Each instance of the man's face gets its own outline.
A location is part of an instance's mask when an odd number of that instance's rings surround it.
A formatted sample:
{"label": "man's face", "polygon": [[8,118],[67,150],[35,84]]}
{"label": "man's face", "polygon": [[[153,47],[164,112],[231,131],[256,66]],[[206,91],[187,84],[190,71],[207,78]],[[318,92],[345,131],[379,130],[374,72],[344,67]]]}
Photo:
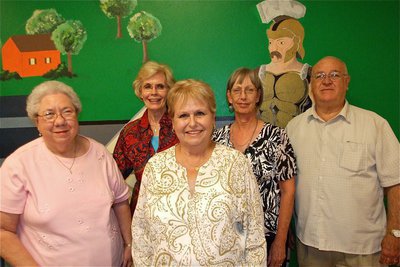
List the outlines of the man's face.
{"label": "man's face", "polygon": [[[285,62],[285,58],[287,51],[291,49],[293,47],[294,43],[293,39],[289,37],[282,37],[277,39],[273,39],[269,38],[269,43],[268,48],[270,53],[271,61],[274,63],[281,63]],[[286,61],[289,60],[288,58]]]}
{"label": "man's face", "polygon": [[[312,69],[311,88],[314,100],[317,106],[322,107],[339,108],[343,106],[345,102],[345,98],[348,87],[350,80],[350,76],[348,76],[347,69],[344,63],[337,59],[332,57],[328,57],[319,61]],[[333,78],[328,76],[333,76],[335,73],[339,78]],[[326,77],[323,79],[317,77],[321,75]]]}

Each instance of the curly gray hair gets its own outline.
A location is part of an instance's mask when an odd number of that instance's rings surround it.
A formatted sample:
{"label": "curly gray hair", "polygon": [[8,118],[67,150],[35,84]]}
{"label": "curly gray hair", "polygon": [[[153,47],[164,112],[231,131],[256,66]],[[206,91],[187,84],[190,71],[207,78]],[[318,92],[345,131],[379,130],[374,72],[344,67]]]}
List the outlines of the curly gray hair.
{"label": "curly gray hair", "polygon": [[72,103],[74,106],[77,114],[81,113],[82,107],[79,97],[71,87],[61,82],[57,81],[47,81],[38,85],[34,88],[30,94],[27,99],[26,106],[26,110],[29,117],[34,123],[38,115],[39,107],[41,101],[44,97],[48,95],[60,93],[64,94],[70,98]]}

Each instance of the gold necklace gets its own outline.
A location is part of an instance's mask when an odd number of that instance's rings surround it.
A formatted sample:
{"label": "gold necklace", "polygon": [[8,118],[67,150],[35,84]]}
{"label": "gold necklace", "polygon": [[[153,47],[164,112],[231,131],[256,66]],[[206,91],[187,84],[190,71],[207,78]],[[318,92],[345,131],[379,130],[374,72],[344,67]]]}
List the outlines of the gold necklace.
{"label": "gold necklace", "polygon": [[[242,146],[246,145],[245,147],[246,149],[249,145],[254,135],[258,125],[258,119],[257,121],[254,128],[252,133],[249,139],[245,142],[241,144],[237,143],[237,141],[232,139],[233,143],[236,143],[236,145],[234,146],[239,147],[244,147]],[[233,138],[233,135],[232,136]]]}
{"label": "gold necklace", "polygon": [[150,118],[149,121],[150,127],[154,133],[154,134],[158,133],[156,132],[159,131],[160,126],[159,125],[159,121],[158,123],[156,122],[151,122]]}
{"label": "gold necklace", "polygon": [[[189,167],[189,168],[193,168],[196,172],[203,166],[206,161],[207,163],[209,156],[208,158],[209,151],[207,150],[203,156],[196,162],[198,163],[194,165],[187,162],[186,164],[182,164],[183,166],[185,165]],[[183,156],[182,150],[181,147],[182,146],[178,146],[181,156]]]}
{"label": "gold necklace", "polygon": [[54,153],[54,155],[57,161],[70,172],[71,175],[72,173],[72,169],[74,165],[76,157],[76,144],[74,141],[74,154],[73,161],[70,167],[69,167],[62,162]]}
{"label": "gold necklace", "polygon": [[152,131],[156,134],[158,130],[159,126],[158,128],[158,125],[150,124]]}

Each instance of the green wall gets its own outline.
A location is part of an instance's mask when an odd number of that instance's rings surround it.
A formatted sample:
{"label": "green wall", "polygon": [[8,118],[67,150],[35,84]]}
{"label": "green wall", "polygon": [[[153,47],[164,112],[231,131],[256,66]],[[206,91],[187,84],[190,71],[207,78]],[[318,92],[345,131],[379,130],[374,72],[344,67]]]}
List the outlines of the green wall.
{"label": "green wall", "polygon": [[[151,13],[160,19],[163,29],[162,35],[148,44],[150,59],[169,64],[172,68],[177,79],[190,78],[200,79],[210,83],[215,91],[218,101],[218,116],[230,115],[225,102],[225,83],[230,73],[239,66],[256,67],[269,61],[265,31],[269,25],[262,24],[255,6],[259,1],[152,1],[138,0],[138,5],[134,13],[144,10]],[[324,1],[300,1],[308,8],[305,17],[300,20],[306,31],[304,46],[306,50],[305,62],[312,64],[322,57],[328,55],[338,56],[348,63],[349,72],[352,76],[348,98],[351,103],[374,111],[387,119],[399,138],[399,1]],[[79,1],[22,1],[1,0],[0,7],[1,43],[3,44],[11,35],[25,34],[25,23],[35,9],[54,8],[67,19],[80,19],[88,31],[88,39],[79,55],[73,57],[73,67],[78,77],[73,79],[65,78],[61,79],[75,88],[81,97],[84,110],[80,117],[80,121],[127,120],[141,108],[142,104],[134,95],[131,84],[141,64],[142,56],[142,46],[130,38],[126,30],[128,18],[122,20],[123,39],[116,39],[116,21],[106,17],[99,8],[99,2],[91,0]],[[2,96],[28,94],[34,85],[46,80],[38,76],[17,81],[0,82]],[[66,62],[66,57],[62,55],[62,60]]]}

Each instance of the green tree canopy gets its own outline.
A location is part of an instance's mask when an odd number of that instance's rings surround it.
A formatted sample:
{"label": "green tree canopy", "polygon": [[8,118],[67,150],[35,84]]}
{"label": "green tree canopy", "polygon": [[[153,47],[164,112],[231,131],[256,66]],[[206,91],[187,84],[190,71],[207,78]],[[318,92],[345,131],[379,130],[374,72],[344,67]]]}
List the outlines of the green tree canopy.
{"label": "green tree canopy", "polygon": [[117,38],[121,38],[122,37],[121,26],[121,18],[130,15],[136,7],[137,5],[137,0],[100,0],[100,7],[107,17],[112,18],[116,18],[117,20]]}
{"label": "green tree canopy", "polygon": [[127,27],[130,36],[136,41],[142,43],[143,49],[143,58],[142,63],[148,61],[147,42],[148,42],[156,38],[160,35],[162,30],[162,26],[159,20],[151,14],[144,11],[135,14],[130,20]]}
{"label": "green tree canopy", "polygon": [[57,49],[63,54],[67,54],[68,58],[68,71],[72,73],[72,60],[71,55],[78,55],[83,46],[87,38],[87,33],[83,26],[81,22],[77,20],[69,20],[64,23],[58,26],[53,32],[51,37]]}
{"label": "green tree canopy", "polygon": [[32,16],[28,19],[25,27],[26,33],[30,35],[37,34],[41,34],[50,33],[57,28],[57,26],[65,22],[65,20],[60,14],[59,15],[55,9],[47,9],[43,10],[36,10],[34,11]]}
{"label": "green tree canopy", "polygon": [[131,37],[138,42],[142,42],[144,40],[148,42],[156,38],[160,35],[162,30],[162,26],[159,20],[151,14],[144,11],[135,14],[130,20],[128,24],[127,29]]}

